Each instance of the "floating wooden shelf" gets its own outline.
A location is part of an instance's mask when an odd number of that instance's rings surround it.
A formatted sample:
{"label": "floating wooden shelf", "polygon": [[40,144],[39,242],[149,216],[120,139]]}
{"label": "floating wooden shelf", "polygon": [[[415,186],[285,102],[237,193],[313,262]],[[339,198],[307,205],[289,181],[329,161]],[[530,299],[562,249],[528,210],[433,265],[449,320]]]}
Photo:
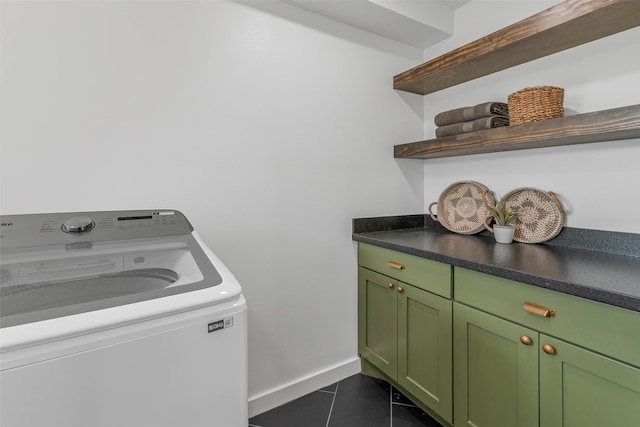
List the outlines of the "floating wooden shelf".
{"label": "floating wooden shelf", "polygon": [[568,0],[555,6],[413,68],[394,77],[394,89],[406,91],[424,95],[567,49],[635,27],[640,25],[640,0]]}
{"label": "floating wooden shelf", "polygon": [[503,127],[399,145],[394,146],[394,158],[426,159],[535,148],[640,138],[640,104],[624,107],[513,126]]}

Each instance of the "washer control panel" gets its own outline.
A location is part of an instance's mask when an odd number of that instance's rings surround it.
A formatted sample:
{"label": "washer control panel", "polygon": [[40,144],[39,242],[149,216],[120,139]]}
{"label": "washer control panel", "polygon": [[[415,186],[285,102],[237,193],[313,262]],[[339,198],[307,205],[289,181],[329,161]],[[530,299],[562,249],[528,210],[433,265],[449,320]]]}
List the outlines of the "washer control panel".
{"label": "washer control panel", "polygon": [[151,210],[147,211],[105,211],[70,213],[35,214],[17,215],[5,215],[1,216],[0,244],[3,249],[20,248],[60,244],[68,244],[69,248],[80,247],[85,247],[93,242],[98,242],[190,234],[193,230],[192,226],[181,212],[174,210]]}

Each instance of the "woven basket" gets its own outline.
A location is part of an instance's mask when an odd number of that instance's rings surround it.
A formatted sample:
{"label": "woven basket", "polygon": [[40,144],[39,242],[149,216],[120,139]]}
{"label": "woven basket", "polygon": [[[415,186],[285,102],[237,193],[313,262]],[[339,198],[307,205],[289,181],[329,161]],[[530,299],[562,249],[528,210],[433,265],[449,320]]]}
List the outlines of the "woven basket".
{"label": "woven basket", "polygon": [[534,188],[525,187],[513,190],[505,195],[502,199],[510,210],[516,211],[520,213],[519,217],[514,221],[515,231],[514,241],[526,243],[540,243],[554,238],[562,229],[564,225],[564,219],[565,211],[554,192],[541,190]]}
{"label": "woven basket", "polygon": [[[495,203],[493,195],[485,185],[474,181],[460,181],[452,184],[445,189],[439,197],[438,202],[434,202],[429,205],[428,210],[431,217],[434,221],[439,222],[446,228],[451,231],[462,234],[475,234],[481,231],[484,227],[484,219],[489,213],[486,207],[483,203],[483,194],[488,193],[487,197],[491,203]],[[433,206],[437,206],[437,217],[432,211]]]}
{"label": "woven basket", "polygon": [[564,88],[549,86],[538,86],[536,87],[530,87],[514,92],[508,96],[509,126],[561,117],[564,116],[563,100],[564,96]]}

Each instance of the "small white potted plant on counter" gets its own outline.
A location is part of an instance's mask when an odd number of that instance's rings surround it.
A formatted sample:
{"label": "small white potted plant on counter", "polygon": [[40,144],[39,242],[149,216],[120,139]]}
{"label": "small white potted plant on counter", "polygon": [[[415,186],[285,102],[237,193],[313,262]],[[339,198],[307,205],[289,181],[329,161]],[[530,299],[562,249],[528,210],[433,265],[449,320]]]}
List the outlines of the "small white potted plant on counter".
{"label": "small white potted plant on counter", "polygon": [[[494,234],[496,242],[501,243],[512,243],[515,232],[515,228],[513,223],[518,217],[520,213],[512,210],[508,207],[503,198],[493,206],[489,205],[484,194],[483,195],[483,200],[485,205],[490,213],[485,220],[485,228]],[[492,227],[488,224],[492,218],[496,224]]]}

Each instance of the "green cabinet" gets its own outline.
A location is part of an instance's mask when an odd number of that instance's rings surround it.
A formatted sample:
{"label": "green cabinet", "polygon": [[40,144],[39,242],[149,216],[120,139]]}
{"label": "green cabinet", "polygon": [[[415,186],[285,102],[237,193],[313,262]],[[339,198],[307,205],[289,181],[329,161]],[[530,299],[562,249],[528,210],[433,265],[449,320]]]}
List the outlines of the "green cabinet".
{"label": "green cabinet", "polygon": [[[405,258],[409,256],[375,248],[372,252],[367,250],[360,251],[359,284],[358,288],[359,350],[364,366],[371,365],[388,380],[426,410],[448,424],[452,422],[452,301],[423,289],[432,285],[438,291],[446,293],[447,285],[441,281],[449,281],[448,288],[450,293],[450,266],[426,260]],[[384,270],[390,262],[399,275],[410,280],[415,269],[421,269],[420,281],[411,284],[373,270]],[[410,261],[426,261],[414,265]],[[382,254],[390,256],[378,258]]]}
{"label": "green cabinet", "polygon": [[522,345],[519,337],[534,337],[536,332],[521,326],[458,303],[454,303],[454,345],[455,363],[454,367],[455,413],[455,426],[494,427],[538,427],[538,352],[535,345]]}
{"label": "green cabinet", "polygon": [[[633,365],[640,351],[640,319],[637,313],[491,276],[456,268],[454,315],[454,420],[456,426],[499,427],[567,427],[640,426],[640,369]],[[543,301],[543,305],[531,301]]]}
{"label": "green cabinet", "polygon": [[640,427],[640,313],[633,311],[469,270],[366,244],[359,244],[358,320],[359,324],[358,349],[362,360],[363,372],[383,377],[411,398],[444,425],[459,427]]}
{"label": "green cabinet", "polygon": [[640,425],[640,369],[554,338],[541,335],[541,343],[554,349],[555,354],[551,355],[542,353],[540,357],[540,426],[587,427],[613,426],[618,427],[636,427]]}
{"label": "green cabinet", "polygon": [[398,372],[397,379],[400,386],[418,399],[425,405],[449,422],[452,421],[452,301],[443,298],[409,285],[403,286],[401,281],[399,286],[404,290],[398,293]]}
{"label": "green cabinet", "polygon": [[397,289],[398,282],[388,277],[360,267],[359,272],[358,300],[359,326],[359,343],[358,347],[360,355],[383,373],[393,379],[397,378],[397,323],[398,304]]}

